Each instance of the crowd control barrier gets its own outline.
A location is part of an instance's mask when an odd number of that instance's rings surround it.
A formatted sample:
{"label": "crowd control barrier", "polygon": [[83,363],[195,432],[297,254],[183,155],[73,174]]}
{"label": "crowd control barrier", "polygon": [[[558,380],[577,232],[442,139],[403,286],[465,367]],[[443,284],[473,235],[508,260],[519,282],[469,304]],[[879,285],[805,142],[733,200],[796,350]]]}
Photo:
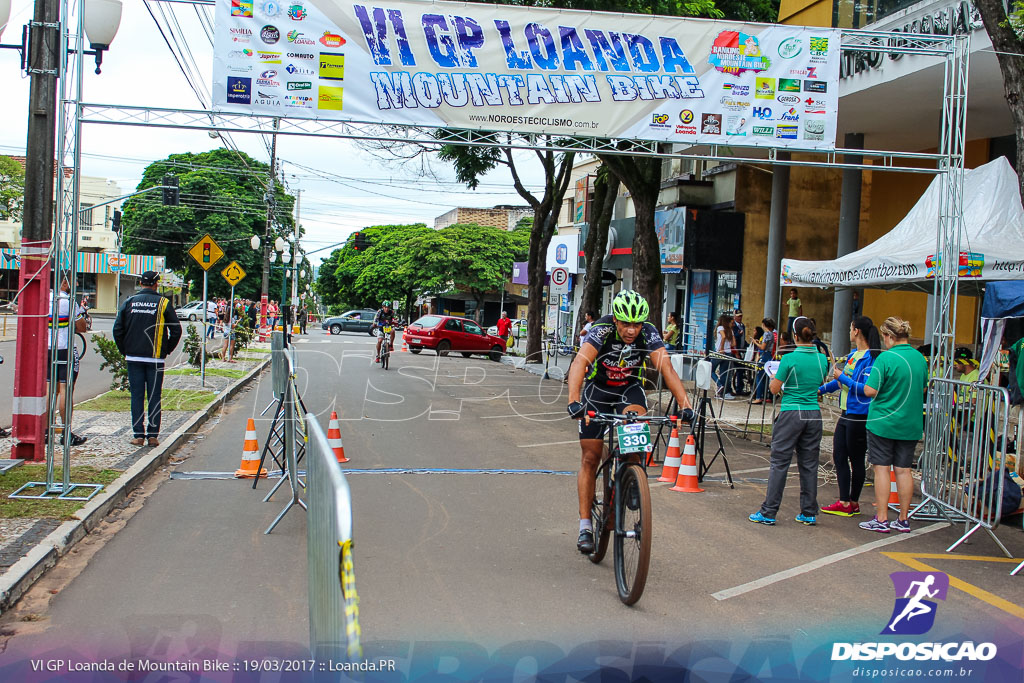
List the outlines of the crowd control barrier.
{"label": "crowd control barrier", "polygon": [[345,661],[362,658],[358,598],[355,586],[352,550],[352,512],[349,486],[323,431],[313,414],[306,414],[305,418],[308,436],[306,493],[308,506],[307,513],[308,596],[311,654],[317,660]]}
{"label": "crowd control barrier", "polygon": [[911,512],[911,516],[944,518],[952,524],[964,523],[964,534],[946,550],[951,552],[979,529],[984,529],[1008,557],[1013,557],[993,531],[1000,521],[1004,483],[1005,451],[1009,426],[1009,395],[1004,388],[980,383],[973,384],[950,379],[932,378],[929,383],[925,423],[925,448],[920,462],[922,502]]}

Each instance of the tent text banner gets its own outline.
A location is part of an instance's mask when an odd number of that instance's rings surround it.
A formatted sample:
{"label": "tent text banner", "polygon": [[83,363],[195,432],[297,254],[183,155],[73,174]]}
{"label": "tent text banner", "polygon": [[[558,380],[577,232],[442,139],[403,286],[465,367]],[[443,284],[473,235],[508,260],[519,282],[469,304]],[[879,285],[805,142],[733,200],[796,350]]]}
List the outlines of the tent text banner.
{"label": "tent text banner", "polygon": [[219,111],[375,123],[638,139],[697,144],[833,149],[836,135],[840,42],[838,30],[451,2],[354,2],[350,0],[308,0],[296,5],[272,0],[217,0],[214,70],[214,109]]}

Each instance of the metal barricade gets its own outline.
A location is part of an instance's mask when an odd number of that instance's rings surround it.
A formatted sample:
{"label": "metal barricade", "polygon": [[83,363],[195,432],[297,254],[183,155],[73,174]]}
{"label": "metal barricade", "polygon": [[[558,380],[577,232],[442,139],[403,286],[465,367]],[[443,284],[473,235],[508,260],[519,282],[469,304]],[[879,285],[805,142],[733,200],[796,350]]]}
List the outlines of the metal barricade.
{"label": "metal barricade", "polygon": [[358,599],[355,586],[352,553],[352,517],[350,491],[342,470],[328,444],[325,434],[313,414],[307,414],[305,418],[309,440],[307,459],[307,495],[308,505],[307,528],[308,592],[311,655],[318,661],[343,661],[362,657]]}
{"label": "metal barricade", "polygon": [[1005,452],[1009,422],[1009,396],[1006,390],[996,386],[933,377],[929,383],[925,422],[925,447],[920,464],[922,501],[910,514],[919,518],[932,514],[953,524],[964,523],[965,533],[946,550],[951,552],[979,529],[984,529],[1008,557],[1013,557],[992,530],[1000,523],[1004,480]]}

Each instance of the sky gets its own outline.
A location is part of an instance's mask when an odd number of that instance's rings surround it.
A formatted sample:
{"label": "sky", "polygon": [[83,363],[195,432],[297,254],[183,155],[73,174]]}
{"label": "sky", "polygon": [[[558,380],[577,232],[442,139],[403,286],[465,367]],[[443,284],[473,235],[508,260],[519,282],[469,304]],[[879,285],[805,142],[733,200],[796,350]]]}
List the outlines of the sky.
{"label": "sky", "polygon": [[[429,165],[437,179],[423,177],[423,162],[388,162],[348,141],[326,138],[306,138],[278,136],[278,159],[290,192],[301,190],[300,222],[306,232],[301,244],[307,253],[345,240],[350,233],[368,225],[422,222],[432,226],[434,218],[457,206],[488,207],[500,204],[526,204],[513,189],[509,173],[502,167],[487,175],[476,192],[456,182],[450,166],[434,159]],[[92,57],[88,56],[83,99],[86,103],[155,107],[191,110],[205,109],[177,63],[143,0],[124,0],[120,28],[103,60],[102,75],[93,74]],[[147,164],[173,153],[208,151],[222,145],[206,132],[92,124],[83,127],[82,174],[116,180],[124,194],[135,189]],[[29,80],[21,71],[17,51],[0,49],[0,85],[6,96],[0,111],[0,154],[24,154],[27,129]],[[212,43],[197,13],[203,13],[213,25],[213,6],[151,1],[149,6],[165,28],[175,20],[186,40],[182,48],[191,54],[197,69],[193,79],[199,91],[208,98],[212,77]],[[6,45],[20,41],[21,27],[32,18],[32,0],[13,0],[10,20],[0,39]],[[264,162],[269,162],[269,136],[233,133],[232,138],[239,149]],[[525,162],[524,180],[534,191],[543,178],[539,168],[529,162],[533,152],[521,152]],[[314,265],[330,254],[330,248],[308,256]]]}

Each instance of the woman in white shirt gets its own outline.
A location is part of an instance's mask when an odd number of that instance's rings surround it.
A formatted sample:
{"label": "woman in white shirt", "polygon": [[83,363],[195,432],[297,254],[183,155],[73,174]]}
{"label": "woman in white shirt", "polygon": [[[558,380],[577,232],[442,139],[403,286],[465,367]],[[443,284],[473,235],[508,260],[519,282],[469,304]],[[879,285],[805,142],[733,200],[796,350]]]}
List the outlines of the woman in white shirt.
{"label": "woman in white shirt", "polygon": [[[731,356],[735,343],[732,330],[732,318],[727,314],[723,314],[718,320],[718,324],[715,331],[715,352],[721,356]],[[731,360],[723,357],[714,357],[712,361],[712,377],[717,387],[716,397],[730,400],[735,397],[725,389],[732,365]]]}

